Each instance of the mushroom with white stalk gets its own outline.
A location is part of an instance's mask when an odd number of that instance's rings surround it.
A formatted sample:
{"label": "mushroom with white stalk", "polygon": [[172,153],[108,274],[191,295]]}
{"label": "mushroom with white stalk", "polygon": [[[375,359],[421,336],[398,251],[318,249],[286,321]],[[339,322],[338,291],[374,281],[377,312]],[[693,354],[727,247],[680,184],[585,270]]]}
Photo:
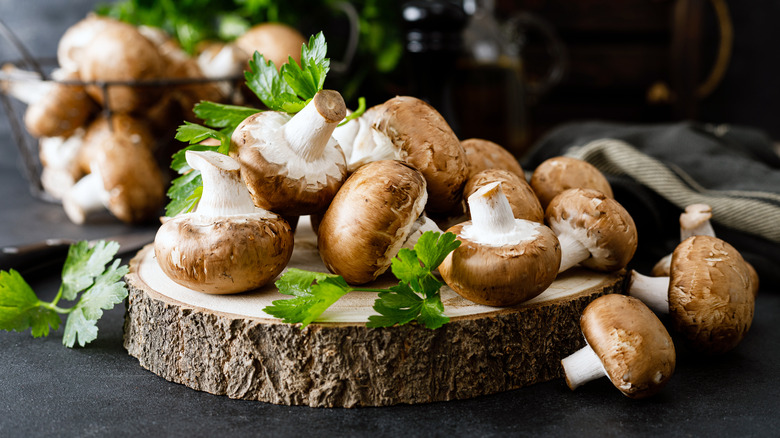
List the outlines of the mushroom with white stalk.
{"label": "mushroom with white stalk", "polygon": [[535,297],[548,288],[556,278],[561,257],[560,245],[552,230],[541,223],[515,218],[499,182],[494,182],[479,189],[468,198],[472,220],[451,227],[448,231],[456,235],[461,245],[447,256],[439,267],[439,271],[446,283],[456,292],[465,298],[477,303],[492,306],[511,306]]}
{"label": "mushroom with white stalk", "polygon": [[567,189],[578,188],[586,188],[600,191],[609,198],[614,198],[611,186],[602,173],[593,165],[583,160],[565,156],[558,156],[546,160],[537,166],[530,179],[530,183],[542,206],[545,210],[553,198]]}
{"label": "mushroom with white stalk", "polygon": [[278,215],[255,206],[239,175],[240,167],[237,162],[228,156],[211,151],[186,151],[188,165],[200,171],[203,179],[203,194],[195,212],[178,215],[165,222],[158,231],[154,243],[155,256],[163,272],[175,282],[196,291],[211,294],[232,294],[258,288],[273,280],[287,266],[293,250],[293,233],[288,223]]}
{"label": "mushroom with white stalk", "polygon": [[286,216],[314,214],[325,210],[346,178],[347,174],[346,162],[342,150],[332,135],[334,129],[345,116],[346,108],[343,98],[338,92],[331,90],[320,90],[302,110],[293,116],[281,112],[267,111],[248,116],[236,129],[231,139],[230,155],[240,163],[242,176],[256,205]]}
{"label": "mushroom with white stalk", "polygon": [[[88,161],[91,173],[83,177],[63,195],[63,208],[72,222],[79,224],[86,222],[93,216],[108,211],[123,222],[130,223],[146,222],[156,218],[163,203],[165,194],[163,176],[148,145],[137,142],[133,136],[122,135],[122,131],[116,130],[111,135],[94,147]],[[80,150],[86,149],[84,144]]]}
{"label": "mushroom with white stalk", "polygon": [[636,226],[630,214],[616,201],[595,190],[575,188],[566,190],[554,198],[546,209],[545,220],[555,233],[561,243],[562,260],[560,266],[560,273],[578,264],[595,271],[612,272],[625,268],[631,260],[637,248],[638,238]]}
{"label": "mushroom with white stalk", "polygon": [[567,385],[573,390],[583,384],[606,375],[617,389],[630,398],[639,399],[654,395],[667,383],[674,371],[676,363],[676,353],[672,339],[662,323],[654,313],[638,299],[618,294],[608,294],[593,300],[583,311],[580,322],[581,330],[588,345],[561,360]]}
{"label": "mushroom with white stalk", "polygon": [[42,80],[37,73],[21,70],[9,64],[2,68],[4,79],[1,86],[3,91],[28,105],[24,117],[25,126],[30,134],[36,138],[47,137],[68,137],[85,124],[93,114],[97,112],[97,105],[87,94],[83,85],[78,84],[78,74],[61,69],[54,70],[51,74],[51,80]]}
{"label": "mushroom with white stalk", "polygon": [[322,217],[318,227],[318,247],[322,260],[330,271],[342,276],[348,284],[363,284],[375,279],[390,267],[392,260],[402,247],[412,247],[421,233],[427,230],[440,231],[422,215],[427,199],[425,180],[419,171],[405,163],[394,160],[381,160],[364,165],[351,175],[343,185]]}
{"label": "mushroom with white stalk", "polygon": [[468,198],[472,194],[482,187],[494,182],[500,182],[503,192],[510,204],[515,218],[528,220],[541,223],[544,223],[544,211],[541,206],[539,201],[532,189],[525,179],[510,171],[501,169],[492,168],[483,170],[472,175],[467,182],[464,191],[464,197]]}
{"label": "mushroom with white stalk", "polygon": [[44,191],[57,200],[61,200],[65,193],[80,179],[84,176],[78,160],[80,150],[83,144],[84,136],[84,130],[80,129],[67,137],[44,137],[39,140],[39,155],[42,166],[41,181]]}
{"label": "mushroom with white stalk", "polygon": [[[695,235],[716,236],[715,232],[710,221],[712,217],[712,208],[706,204],[693,204],[686,207],[679,219],[680,227],[680,243],[690,237]],[[672,252],[657,262],[652,269],[651,276],[669,276],[670,272]],[[755,296],[757,294],[760,284],[760,280],[757,271],[749,262],[745,261],[746,265],[751,277],[751,287]]]}
{"label": "mushroom with white stalk", "polygon": [[751,325],[754,313],[755,300],[751,285],[750,272],[740,254],[734,247],[718,238],[710,236],[692,236],[679,244],[673,253],[669,277],[649,277],[632,270],[629,288],[629,294],[640,299],[657,312],[670,315],[675,331],[680,332],[694,350],[708,354],[720,354],[731,350],[741,342]]}

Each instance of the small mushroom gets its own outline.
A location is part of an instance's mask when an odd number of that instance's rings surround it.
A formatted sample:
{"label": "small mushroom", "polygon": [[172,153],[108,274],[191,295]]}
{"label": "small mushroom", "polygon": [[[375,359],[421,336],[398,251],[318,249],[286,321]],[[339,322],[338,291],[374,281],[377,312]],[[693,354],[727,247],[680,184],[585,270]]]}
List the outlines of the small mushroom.
{"label": "small mushroom", "polygon": [[264,56],[267,61],[273,61],[275,66],[280,69],[282,65],[288,62],[289,57],[293,58],[295,62],[300,63],[301,50],[303,45],[307,43],[307,41],[302,34],[292,27],[282,23],[274,23],[269,22],[255,25],[235,40],[235,45],[251,58],[256,51]]}
{"label": "small mushroom", "polygon": [[469,169],[470,177],[477,173],[487,169],[502,169],[513,173],[519,177],[525,179],[524,171],[515,157],[508,151],[500,145],[488,140],[476,138],[472,138],[461,141],[461,144],[466,154]]}
{"label": "small mushroom", "polygon": [[109,116],[101,115],[96,118],[87,126],[84,134],[82,147],[78,151],[78,163],[83,173],[87,174],[92,171],[93,163],[98,155],[100,150],[108,144],[121,140],[129,142],[140,148],[153,152],[157,145],[150,127],[146,121],[132,115],[120,113],[114,113]]}
{"label": "small mushroom", "polygon": [[162,87],[110,84],[104,89],[99,83],[106,82],[131,82],[157,79],[165,75],[165,62],[153,43],[141,34],[134,26],[121,22],[112,20],[112,24],[103,26],[95,32],[90,41],[84,44],[79,51],[79,57],[75,59],[78,63],[78,71],[82,80],[97,83],[86,87],[87,93],[101,105],[115,112],[125,112],[142,111],[144,107],[151,105],[162,94]]}
{"label": "small mushroom", "polygon": [[465,298],[477,303],[492,306],[511,306],[535,297],[544,291],[555,280],[561,258],[561,250],[557,238],[549,228],[540,223],[515,218],[498,181],[482,187],[468,198],[472,220],[452,227],[448,231],[456,235],[461,245],[448,255],[439,267],[443,279],[453,290]]}
{"label": "small mushroom", "polygon": [[464,197],[468,197],[482,187],[493,182],[500,182],[502,190],[510,204],[515,218],[528,220],[541,223],[544,223],[544,211],[541,206],[539,201],[532,189],[525,179],[507,170],[493,168],[483,170],[472,175],[467,182],[464,191]]}
{"label": "small mushroom", "polygon": [[609,198],[615,198],[610,185],[604,176],[596,167],[585,161],[570,157],[560,156],[548,159],[541,163],[533,172],[530,183],[541,204],[545,209],[555,196],[568,189],[575,188],[587,188],[597,190],[603,193]]}
{"label": "small mushroom", "polygon": [[305,215],[325,211],[347,176],[346,162],[342,151],[332,134],[334,129],[345,116],[346,108],[342,96],[334,90],[322,90],[299,112],[292,117],[285,113],[269,111],[257,113],[246,118],[234,131],[231,141],[231,154],[241,165],[241,172],[256,205],[285,216]]}
{"label": "small mushroom", "polygon": [[44,137],[39,140],[39,155],[42,166],[41,183],[45,191],[55,199],[61,200],[65,193],[80,179],[84,176],[78,162],[78,154],[83,144],[84,130],[78,129],[68,137]]}
{"label": "small mushroom", "polygon": [[[79,180],[63,197],[63,206],[70,220],[78,224],[86,223],[92,215],[101,213],[107,209],[116,217],[125,223],[137,223],[146,222],[156,218],[163,203],[165,194],[163,176],[148,146],[137,141],[133,135],[124,135],[122,130],[116,129],[111,134],[90,151],[89,161],[90,173]],[[81,149],[85,149],[87,140],[85,136],[85,144]]]}
{"label": "small mushroom", "polygon": [[318,247],[322,260],[330,271],[342,276],[348,284],[363,284],[375,279],[389,268],[393,258],[407,241],[424,209],[427,199],[425,180],[419,171],[405,163],[393,160],[381,160],[364,165],[352,174],[343,185],[322,217],[318,227]]}
{"label": "small mushroom", "polygon": [[289,261],[293,251],[293,233],[288,223],[279,216],[260,208],[255,207],[249,194],[239,175],[240,165],[228,156],[211,151],[186,151],[186,158],[191,167],[200,171],[203,179],[203,194],[195,212],[178,215],[165,222],[158,231],[154,243],[155,254],[162,271],[175,282],[196,291],[211,294],[229,294],[242,292],[263,286],[275,278],[285,267]]}
{"label": "small mushroom", "polygon": [[662,323],[649,308],[638,299],[618,294],[608,294],[593,300],[584,310],[581,317],[580,324],[587,345],[561,361],[565,374],[566,383],[573,390],[584,383],[606,375],[617,389],[630,398],[639,399],[654,395],[665,385],[674,372],[676,361],[676,353],[672,339]]}
{"label": "small mushroom", "polygon": [[649,277],[632,270],[629,288],[629,294],[640,299],[657,312],[670,315],[674,329],[682,334],[694,350],[707,354],[721,354],[733,349],[741,342],[751,325],[754,313],[755,299],[752,289],[749,269],[739,253],[734,247],[718,238],[710,236],[692,236],[678,245],[673,254],[671,264],[671,275],[667,277]]}
{"label": "small mushroom", "polygon": [[560,273],[577,264],[581,264],[589,269],[607,272],[615,271],[625,268],[632,258],[637,248],[638,237],[635,224],[629,213],[616,201],[595,190],[578,188],[566,190],[554,198],[546,209],[545,218],[547,223],[557,236],[561,245],[562,258]]}

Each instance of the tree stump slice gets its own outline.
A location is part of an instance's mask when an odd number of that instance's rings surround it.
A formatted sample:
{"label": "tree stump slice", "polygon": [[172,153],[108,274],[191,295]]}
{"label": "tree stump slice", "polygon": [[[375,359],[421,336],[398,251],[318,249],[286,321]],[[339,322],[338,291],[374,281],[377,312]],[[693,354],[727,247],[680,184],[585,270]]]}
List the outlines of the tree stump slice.
{"label": "tree stump slice", "polygon": [[[129,291],[123,346],[145,368],[163,378],[202,391],[238,399],[258,400],[278,404],[324,407],[382,406],[462,399],[514,389],[564,376],[559,360],[585,345],[579,326],[581,311],[598,295],[624,292],[626,273],[599,274],[577,268],[561,275],[542,295],[515,307],[499,308],[478,305],[464,299],[445,286],[441,295],[450,323],[434,331],[415,324],[375,329],[364,326],[377,294],[354,292],[345,296],[303,330],[264,313],[262,309],[277,299],[290,298],[279,293],[272,284],[258,290],[236,295],[206,295],[175,284],[161,272],[150,244],[133,257],[126,280]],[[300,221],[290,267],[327,272],[316,251],[316,238],[307,221]],[[390,273],[372,286],[385,287],[393,284]]]}

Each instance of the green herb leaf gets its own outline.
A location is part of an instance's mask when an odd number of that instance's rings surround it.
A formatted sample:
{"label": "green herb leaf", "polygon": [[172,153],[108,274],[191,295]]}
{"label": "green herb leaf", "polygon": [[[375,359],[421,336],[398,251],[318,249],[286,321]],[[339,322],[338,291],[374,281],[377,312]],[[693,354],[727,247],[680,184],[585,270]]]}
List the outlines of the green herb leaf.
{"label": "green herb leaf", "polygon": [[[52,328],[57,331],[61,322],[59,313],[68,314],[62,343],[70,348],[77,342],[82,346],[96,338],[98,330],[96,323],[103,314],[103,310],[111,309],[127,297],[127,289],[121,279],[128,271],[127,266],[120,266],[120,259],[113,259],[119,247],[117,242],[100,241],[90,248],[88,242],[82,241],[71,245],[62,272],[62,283],[57,295],[51,303],[41,302],[28,283],[15,271],[0,271],[0,329],[7,330],[23,331],[30,328],[34,337],[47,336]],[[57,307],[57,303],[62,298],[76,301],[72,308]]]}
{"label": "green herb leaf", "polygon": [[206,101],[202,101],[195,105],[193,109],[195,115],[202,120],[208,126],[214,128],[229,128],[231,132],[242,122],[248,117],[261,111],[254,108],[241,106],[222,104]]}
{"label": "green herb leaf", "polygon": [[290,269],[275,283],[281,293],[295,296],[294,298],[283,300],[276,300],[272,302],[272,306],[268,306],[263,309],[266,313],[281,319],[287,323],[300,323],[303,328],[320,316],[324,311],[352,289],[341,276],[329,274],[312,272],[295,269]]}
{"label": "green herb leaf", "polygon": [[326,58],[327,46],[323,33],[319,33],[310,37],[308,45],[303,46],[301,52],[301,64],[300,66],[290,57],[287,63],[281,66],[281,74],[285,81],[300,98],[305,101],[313,98],[315,94],[321,90],[324,84],[327,73],[330,67],[330,60]]}
{"label": "green herb leaf", "polygon": [[262,54],[255,52],[252,58],[249,62],[249,71],[245,72],[246,84],[264,104],[270,109],[276,111],[283,111],[293,113],[299,111],[305,106],[305,102],[300,100],[291,87],[284,80],[283,76],[279,74],[273,61],[266,61]]}
{"label": "green herb leaf", "polygon": [[167,193],[168,196],[171,200],[166,207],[166,216],[172,217],[182,213],[190,212],[197,204],[202,193],[202,178],[200,172],[192,169],[190,172],[173,180],[172,184]]}
{"label": "green herb leaf", "polygon": [[442,234],[428,231],[423,233],[415,245],[415,250],[424,266],[430,271],[434,271],[443,262],[447,255],[460,246],[461,242],[456,239],[456,235],[449,232]]}
{"label": "green herb leaf", "polygon": [[0,330],[23,332],[30,328],[34,337],[48,336],[50,328],[57,330],[61,321],[59,315],[54,311],[40,306],[41,303],[29,285],[16,270],[0,271]]}

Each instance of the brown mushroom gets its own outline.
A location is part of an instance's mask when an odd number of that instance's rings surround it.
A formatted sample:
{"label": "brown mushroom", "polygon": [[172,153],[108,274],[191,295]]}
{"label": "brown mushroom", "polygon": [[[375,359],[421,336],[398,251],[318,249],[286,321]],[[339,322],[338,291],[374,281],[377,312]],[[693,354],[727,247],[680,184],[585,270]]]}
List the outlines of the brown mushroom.
{"label": "brown mushroom", "polygon": [[562,258],[560,272],[564,271],[579,263],[590,269],[608,272],[615,271],[625,268],[636,251],[638,238],[636,226],[630,214],[616,201],[595,190],[578,188],[566,190],[554,198],[546,209],[545,218],[547,223],[557,236],[561,245]]}
{"label": "brown mushroom", "polygon": [[654,395],[666,384],[674,371],[676,362],[676,353],[672,339],[662,323],[649,308],[637,299],[617,294],[608,294],[595,299],[583,311],[580,323],[587,345],[561,361],[564,369],[567,385],[573,390],[584,383],[606,375],[617,389],[630,398],[639,399]]}
{"label": "brown mushroom", "polygon": [[466,154],[469,169],[470,177],[477,173],[487,169],[502,169],[513,173],[519,177],[525,179],[524,171],[515,157],[507,150],[498,144],[488,140],[476,138],[472,138],[461,141],[461,144]]}
{"label": "brown mushroom", "polygon": [[80,51],[80,57],[76,59],[78,63],[78,70],[81,80],[98,83],[86,87],[87,92],[97,102],[115,112],[129,112],[138,111],[154,102],[162,92],[162,87],[108,84],[105,89],[100,82],[140,82],[161,78],[165,72],[165,65],[162,57],[152,42],[142,35],[134,26],[114,20],[111,25],[104,26],[96,32],[90,41],[83,45]]}
{"label": "brown mushroom", "polygon": [[426,209],[432,213],[451,212],[460,205],[462,198],[462,191],[468,176],[468,168],[465,152],[456,136],[440,113],[430,105],[418,98],[407,96],[398,96],[387,101],[378,107],[373,120],[373,128],[386,135],[399,151],[399,158],[417,168],[425,177],[428,187],[429,200]]}
{"label": "brown mushroom", "polygon": [[448,255],[439,267],[443,280],[458,294],[476,303],[493,306],[511,306],[535,297],[548,288],[556,278],[561,257],[561,250],[557,238],[549,228],[537,222],[515,218],[499,181],[482,187],[468,198],[472,220],[452,227],[448,231],[456,235],[461,245]]}
{"label": "brown mushroom", "polygon": [[629,290],[629,294],[640,299],[657,312],[671,314],[674,329],[682,334],[694,350],[708,354],[720,354],[731,350],[741,342],[751,325],[754,313],[755,299],[752,289],[749,269],[738,251],[732,246],[718,238],[710,236],[692,236],[678,245],[672,256],[670,277],[649,277],[632,270]]}
{"label": "brown mushroom", "polygon": [[483,170],[472,175],[467,182],[464,191],[464,197],[468,198],[480,188],[492,182],[500,182],[502,189],[510,204],[515,218],[528,220],[541,223],[544,223],[544,212],[535,194],[530,186],[525,179],[512,172],[505,170],[492,168]]}
{"label": "brown mushroom", "polygon": [[82,145],[78,152],[78,163],[82,172],[86,174],[92,171],[93,163],[102,148],[118,139],[126,141],[152,152],[156,146],[155,137],[146,121],[137,117],[128,114],[116,113],[109,116],[101,115],[91,122],[86,128]]}
{"label": "brown mushroom", "polygon": [[342,150],[331,134],[338,123],[345,117],[346,109],[343,99],[338,92],[331,90],[321,90],[302,110],[292,117],[285,113],[269,111],[258,113],[248,117],[235,129],[231,141],[231,155],[241,164],[243,177],[256,205],[286,216],[313,214],[326,209],[347,176],[346,163]]}
{"label": "brown mushroom", "polygon": [[293,233],[288,223],[274,213],[255,207],[249,194],[239,175],[240,165],[228,156],[211,151],[187,151],[186,158],[191,167],[200,171],[203,179],[203,194],[195,212],[178,215],[165,222],[158,231],[154,244],[155,256],[163,272],[175,282],[198,292],[213,294],[229,294],[242,292],[260,287],[271,281],[285,268],[291,256],[293,247]]}
{"label": "brown mushroom", "polygon": [[[89,14],[83,19],[68,28],[58,41],[57,54],[57,60],[60,68],[70,72],[77,72],[80,67],[80,60],[85,46],[95,39],[97,34],[107,27],[113,26],[120,22],[111,18],[95,15],[97,14]],[[125,26],[123,23],[119,26]]]}
{"label": "brown mushroom", "polygon": [[282,65],[288,62],[289,57],[293,58],[295,62],[300,63],[301,50],[303,45],[308,42],[299,31],[288,25],[281,23],[268,22],[255,25],[235,40],[236,46],[251,57],[256,51],[263,55],[266,61],[272,61],[279,70]]}
{"label": "brown mushroom", "polygon": [[49,194],[54,200],[61,200],[65,193],[85,174],[80,167],[78,161],[79,152],[83,145],[84,129],[79,129],[68,137],[44,137],[39,140],[39,155],[42,166],[41,177],[41,184],[45,192]]}
{"label": "brown mushroom", "polygon": [[416,222],[423,212],[427,198],[425,181],[420,172],[403,162],[392,160],[381,160],[364,165],[351,175],[338,192],[319,223],[318,230],[318,247],[322,260],[330,271],[342,276],[350,284],[362,284],[374,280],[388,269],[393,258],[407,241]]}
{"label": "brown mushroom", "polygon": [[587,188],[600,191],[610,198],[615,198],[610,185],[602,173],[595,167],[589,163],[572,157],[560,156],[548,159],[541,163],[533,172],[530,183],[541,204],[545,209],[555,196],[568,189],[575,188]]}

